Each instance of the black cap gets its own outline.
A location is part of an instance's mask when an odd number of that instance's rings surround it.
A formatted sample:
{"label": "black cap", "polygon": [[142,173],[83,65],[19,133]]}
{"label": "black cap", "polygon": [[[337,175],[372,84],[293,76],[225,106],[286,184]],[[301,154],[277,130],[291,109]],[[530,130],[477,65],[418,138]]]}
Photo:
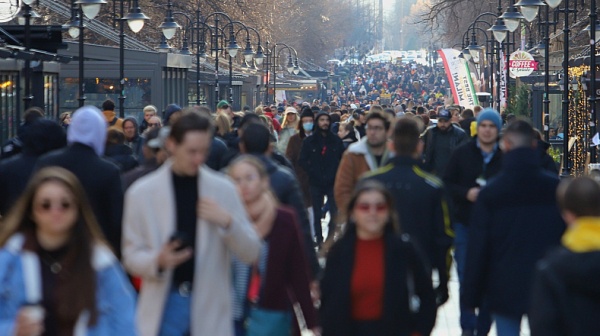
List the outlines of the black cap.
{"label": "black cap", "polygon": [[447,110],[441,110],[438,114],[437,118],[439,119],[450,120],[452,116],[451,113]]}

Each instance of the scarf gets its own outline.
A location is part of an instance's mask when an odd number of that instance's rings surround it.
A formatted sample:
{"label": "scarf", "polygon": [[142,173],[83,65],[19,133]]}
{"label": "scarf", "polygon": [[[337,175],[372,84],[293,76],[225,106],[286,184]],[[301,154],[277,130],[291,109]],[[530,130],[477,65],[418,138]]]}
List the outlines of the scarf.
{"label": "scarf", "polygon": [[568,228],[562,238],[562,243],[565,247],[574,252],[579,253],[598,251],[600,250],[600,217],[579,217],[573,226]]}
{"label": "scarf", "polygon": [[246,204],[246,209],[253,222],[255,230],[261,239],[263,239],[269,235],[273,226],[277,210],[277,203],[271,192],[264,193],[264,194],[251,204]]}

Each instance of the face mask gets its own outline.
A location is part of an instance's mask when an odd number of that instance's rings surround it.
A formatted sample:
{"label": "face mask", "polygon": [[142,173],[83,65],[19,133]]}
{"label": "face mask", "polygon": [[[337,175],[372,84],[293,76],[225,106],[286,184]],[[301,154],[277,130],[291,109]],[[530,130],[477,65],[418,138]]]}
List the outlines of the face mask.
{"label": "face mask", "polygon": [[304,123],[303,126],[304,130],[308,132],[312,132],[313,127],[313,123]]}

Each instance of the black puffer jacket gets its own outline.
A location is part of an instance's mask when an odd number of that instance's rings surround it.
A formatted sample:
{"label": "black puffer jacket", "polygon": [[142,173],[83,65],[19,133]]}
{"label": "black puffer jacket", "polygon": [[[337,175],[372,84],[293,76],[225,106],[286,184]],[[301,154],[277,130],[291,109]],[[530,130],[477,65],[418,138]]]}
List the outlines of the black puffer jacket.
{"label": "black puffer jacket", "polygon": [[121,172],[126,172],[131,170],[138,166],[138,160],[134,157],[132,149],[129,146],[122,144],[121,144],[107,146],[105,152],[105,156],[110,159],[114,160],[121,169]]}
{"label": "black puffer jacket", "polygon": [[447,166],[443,177],[443,181],[446,188],[453,201],[453,219],[457,222],[464,225],[469,225],[470,216],[474,203],[467,199],[467,194],[470,188],[478,187],[477,179],[482,178],[488,181],[500,171],[502,166],[502,152],[498,147],[488,165],[484,165],[483,156],[480,149],[477,145],[477,138],[472,140],[456,149],[453,153]]}
{"label": "black puffer jacket", "polygon": [[313,135],[306,137],[303,142],[298,160],[298,164],[305,170],[308,176],[310,185],[321,187],[333,187],[337,171],[345,149],[343,142],[337,135],[327,130],[325,134],[318,128],[318,121],[320,117],[326,116],[331,120],[330,116],[325,112],[320,112],[316,117],[313,129]]}
{"label": "black puffer jacket", "polygon": [[559,247],[538,263],[531,299],[531,308],[528,316],[531,329],[531,336],[571,336],[598,335],[598,321],[600,321],[600,287],[597,282],[600,277],[600,251],[577,253],[571,251],[564,247]]}
{"label": "black puffer jacket", "polygon": [[449,130],[443,132],[436,126],[432,126],[427,129],[423,136],[425,143],[425,148],[424,152],[425,158],[425,168],[429,171],[433,172],[438,176],[443,176],[445,170],[447,166],[453,151],[458,147],[469,140],[466,133],[459,127],[453,124],[452,123]]}

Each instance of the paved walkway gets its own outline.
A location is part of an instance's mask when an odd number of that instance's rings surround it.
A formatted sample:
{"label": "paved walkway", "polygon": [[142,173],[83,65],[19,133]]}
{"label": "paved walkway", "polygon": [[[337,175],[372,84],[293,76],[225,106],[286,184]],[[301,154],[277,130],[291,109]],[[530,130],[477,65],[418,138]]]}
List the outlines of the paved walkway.
{"label": "paved walkway", "polygon": [[[438,311],[436,325],[431,335],[432,336],[461,336],[459,303],[459,287],[458,278],[455,267],[452,267],[451,278],[449,284],[449,300]],[[528,325],[523,322],[521,336],[530,336]],[[497,336],[495,326],[492,326],[492,329],[488,335],[489,336]]]}

